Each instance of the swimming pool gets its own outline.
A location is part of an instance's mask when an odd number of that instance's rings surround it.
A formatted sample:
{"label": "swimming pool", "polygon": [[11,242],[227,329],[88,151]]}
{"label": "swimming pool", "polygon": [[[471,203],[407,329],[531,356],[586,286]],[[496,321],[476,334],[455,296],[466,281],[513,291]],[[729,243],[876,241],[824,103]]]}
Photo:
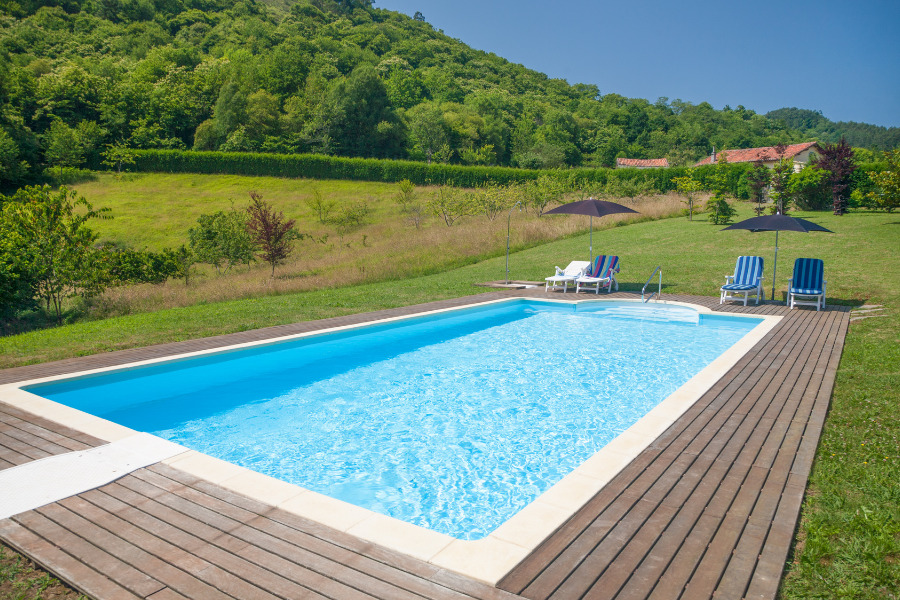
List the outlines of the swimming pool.
{"label": "swimming pool", "polygon": [[29,386],[30,392],[141,431],[148,431],[202,452],[342,500],[466,541],[487,536],[641,419],[754,328],[762,319],[701,313],[691,308],[603,301],[568,303],[519,299],[494,303],[160,364]]}

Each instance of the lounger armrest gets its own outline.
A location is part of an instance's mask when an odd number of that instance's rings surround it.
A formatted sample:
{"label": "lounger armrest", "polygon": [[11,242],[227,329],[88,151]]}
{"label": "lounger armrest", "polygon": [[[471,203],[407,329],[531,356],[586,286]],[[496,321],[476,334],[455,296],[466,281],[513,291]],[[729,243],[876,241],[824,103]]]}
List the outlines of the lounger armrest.
{"label": "lounger armrest", "polygon": [[726,285],[730,283],[730,281],[734,279],[734,275],[727,275],[725,276],[726,280],[725,283]]}
{"label": "lounger armrest", "polygon": [[555,266],[555,276],[558,276],[563,274],[564,272],[564,270],[557,266]]}

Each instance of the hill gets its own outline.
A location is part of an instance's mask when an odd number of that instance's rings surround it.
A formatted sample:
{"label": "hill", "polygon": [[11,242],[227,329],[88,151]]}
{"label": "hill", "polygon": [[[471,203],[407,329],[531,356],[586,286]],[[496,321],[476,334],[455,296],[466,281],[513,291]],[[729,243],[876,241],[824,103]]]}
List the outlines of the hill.
{"label": "hill", "polygon": [[673,165],[690,163],[715,147],[737,148],[807,140],[804,132],[740,106],[718,111],[705,102],[696,105],[682,101],[630,99],[614,93],[601,94],[597,85],[565,82],[470,47],[437,31],[424,20],[373,7],[370,0],[103,0],[0,0],[0,187],[8,189],[41,179],[44,168],[99,165],[107,144],[122,144],[135,148],[184,148],[266,152],[314,152],[342,156],[405,158],[455,163],[547,168],[577,166],[612,166],[616,157],[668,157]]}
{"label": "hill", "polygon": [[889,150],[900,146],[900,127],[886,127],[863,123],[853,122],[834,122],[823,116],[822,112],[792,107],[783,108],[768,112],[765,116],[781,123],[784,127],[801,132],[810,139],[834,143],[844,137],[851,146],[873,150]]}

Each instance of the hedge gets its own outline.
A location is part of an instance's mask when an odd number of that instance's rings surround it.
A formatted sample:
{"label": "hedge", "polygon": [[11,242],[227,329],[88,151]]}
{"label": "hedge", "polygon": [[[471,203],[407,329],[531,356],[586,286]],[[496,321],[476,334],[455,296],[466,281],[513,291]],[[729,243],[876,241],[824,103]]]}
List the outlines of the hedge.
{"label": "hedge", "polygon": [[408,161],[334,157],[311,154],[289,154],[179,151],[175,150],[136,150],[133,170],[144,172],[159,172],[244,175],[257,176],[396,182],[407,179],[418,185],[451,185],[459,187],[473,187],[490,183],[500,184],[537,179],[543,172],[538,170],[516,169],[497,167],[445,165]]}
{"label": "hedge", "polygon": [[[466,166],[408,161],[336,157],[311,154],[290,154],[180,151],[176,150],[135,150],[135,163],[131,169],[140,172],[157,172],[267,176],[301,178],[398,182],[405,178],[418,185],[450,185],[458,187],[474,187],[491,184],[523,183],[547,175],[568,183],[575,189],[588,183],[606,185],[617,180],[633,183],[641,180],[648,183],[650,188],[662,193],[675,189],[672,179],[686,174],[686,169],[682,167],[655,169],[614,169],[599,168],[542,170],[502,167]],[[741,188],[741,177],[750,165],[735,164],[729,166],[729,182],[735,197],[747,196]],[[704,184],[715,170],[716,166],[700,166],[695,171],[695,176]]]}

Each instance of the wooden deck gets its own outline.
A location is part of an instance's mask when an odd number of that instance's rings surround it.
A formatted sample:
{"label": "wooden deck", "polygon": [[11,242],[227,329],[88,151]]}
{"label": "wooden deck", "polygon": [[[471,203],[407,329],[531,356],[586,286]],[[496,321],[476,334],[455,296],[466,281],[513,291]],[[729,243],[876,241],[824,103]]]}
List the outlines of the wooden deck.
{"label": "wooden deck", "polygon": [[[494,587],[455,574],[260,503],[161,464],[139,470],[100,488],[0,521],[0,539],[36,560],[68,583],[95,598],[349,598],[561,598],[728,598],[774,598],[797,522],[805,486],[827,410],[850,313],[840,307],[817,313],[809,308],[790,311],[778,304],[745,307],[725,305],[729,312],[784,315],[784,319],[717,384],[585,506]],[[292,325],[0,371],[0,382],[11,382],[394,316],[513,295],[545,296],[543,290],[495,293],[414,307]],[[0,470],[57,453],[98,445],[100,441],[0,403]],[[718,298],[664,295],[664,299],[691,302],[719,310]],[[633,298],[633,294],[620,293],[611,297]]]}

